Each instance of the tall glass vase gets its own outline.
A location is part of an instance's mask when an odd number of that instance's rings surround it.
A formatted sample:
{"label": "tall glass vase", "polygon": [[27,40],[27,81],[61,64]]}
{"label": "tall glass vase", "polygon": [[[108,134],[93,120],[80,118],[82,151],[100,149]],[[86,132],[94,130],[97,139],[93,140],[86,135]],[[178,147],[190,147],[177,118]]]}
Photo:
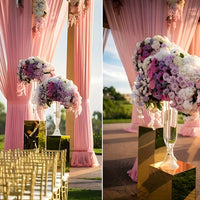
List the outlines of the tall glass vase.
{"label": "tall glass vase", "polygon": [[57,102],[55,102],[55,107],[54,118],[55,128],[54,132],[52,136],[61,136],[60,130],[59,127],[61,119],[61,107],[60,102],[55,101]]}
{"label": "tall glass vase", "polygon": [[[33,112],[32,113],[32,120],[40,120],[40,118],[38,114],[37,105],[38,104],[32,103]],[[32,96],[36,91],[36,89],[38,85],[38,81],[37,80],[33,80],[32,83]]]}
{"label": "tall glass vase", "polygon": [[173,150],[175,144],[177,139],[177,119],[178,113],[176,109],[170,107],[170,103],[168,102],[164,102],[164,112],[163,127],[163,138],[167,148],[167,153],[165,158],[160,167],[163,169],[168,170],[174,170],[178,168],[177,160],[174,155]]}
{"label": "tall glass vase", "polygon": [[162,126],[162,122],[161,111],[157,111],[155,112],[149,111],[150,120],[150,124],[149,122],[148,127],[150,127],[154,130],[158,128],[161,128]]}

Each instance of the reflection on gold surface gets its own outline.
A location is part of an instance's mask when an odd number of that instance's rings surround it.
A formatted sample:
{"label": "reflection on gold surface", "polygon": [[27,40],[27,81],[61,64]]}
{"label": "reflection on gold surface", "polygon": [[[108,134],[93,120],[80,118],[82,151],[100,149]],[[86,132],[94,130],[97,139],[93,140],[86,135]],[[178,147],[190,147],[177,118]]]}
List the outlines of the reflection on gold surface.
{"label": "reflection on gold surface", "polygon": [[149,194],[148,199],[151,200],[161,199],[164,200],[176,200],[195,199],[195,191],[196,173],[196,169],[193,165],[179,161],[178,162],[179,168],[175,170],[164,170],[159,167],[161,163],[157,163],[150,165],[149,172],[149,179],[142,185],[148,190]]}
{"label": "reflection on gold surface", "polygon": [[46,121],[32,120],[25,120],[24,123],[24,149],[35,149],[33,148],[45,149],[46,147]]}
{"label": "reflection on gold surface", "polygon": [[193,165],[179,161],[178,162],[179,168],[175,170],[171,171],[163,170],[159,168],[160,164],[164,160],[166,153],[166,148],[163,139],[163,129],[158,129],[155,131],[150,128],[143,127],[139,127],[138,152],[138,172],[137,195],[137,199],[144,200],[150,199],[155,200],[184,200],[195,199],[195,191],[196,173],[196,169]]}

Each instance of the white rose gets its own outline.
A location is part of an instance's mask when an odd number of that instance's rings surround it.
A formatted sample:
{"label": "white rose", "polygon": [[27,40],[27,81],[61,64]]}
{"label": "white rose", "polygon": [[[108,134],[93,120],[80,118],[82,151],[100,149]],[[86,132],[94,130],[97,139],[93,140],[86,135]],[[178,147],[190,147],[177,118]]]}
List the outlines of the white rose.
{"label": "white rose", "polygon": [[20,62],[22,66],[26,64],[25,61],[26,60],[21,60]]}
{"label": "white rose", "polygon": [[158,50],[160,47],[160,43],[158,42],[160,41],[154,40],[152,45],[151,46],[153,49]]}
{"label": "white rose", "polygon": [[142,43],[138,42],[137,41],[136,47],[138,51],[140,48],[140,44]]}
{"label": "white rose", "polygon": [[149,45],[151,38],[147,37],[144,41],[146,46],[148,43]]}

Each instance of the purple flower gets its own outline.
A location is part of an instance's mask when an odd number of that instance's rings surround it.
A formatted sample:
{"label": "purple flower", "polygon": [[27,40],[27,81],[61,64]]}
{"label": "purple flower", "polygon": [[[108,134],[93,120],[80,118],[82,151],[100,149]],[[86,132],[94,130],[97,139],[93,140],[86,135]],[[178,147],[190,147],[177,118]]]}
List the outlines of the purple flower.
{"label": "purple flower", "polygon": [[152,63],[152,65],[156,65],[154,66],[158,65],[158,60],[155,58],[153,58]]}
{"label": "purple flower", "polygon": [[176,83],[172,83],[171,85],[171,89],[176,92],[177,90],[178,89],[179,89],[178,85]]}
{"label": "purple flower", "polygon": [[143,51],[141,47],[138,51],[138,54],[141,54]]}
{"label": "purple flower", "polygon": [[170,90],[167,88],[163,90],[164,95],[165,94],[168,94]]}
{"label": "purple flower", "polygon": [[169,55],[167,56],[163,59],[163,60],[168,67],[172,62],[174,58],[174,56],[173,55]]}
{"label": "purple flower", "polygon": [[161,84],[157,84],[156,87],[158,91],[158,93],[161,93],[163,91],[162,88]]}
{"label": "purple flower", "polygon": [[194,83],[190,81],[188,82],[187,83],[187,87],[194,88]]}
{"label": "purple flower", "polygon": [[158,75],[158,81],[161,83],[163,83],[163,72],[161,70]]}
{"label": "purple flower", "polygon": [[163,70],[165,73],[168,69],[169,68],[165,66],[164,68],[163,66]]}
{"label": "purple flower", "polygon": [[182,111],[183,110],[183,106],[181,105],[179,105],[175,107],[178,111]]}
{"label": "purple flower", "polygon": [[163,60],[162,60],[160,61],[159,62],[159,66],[161,67],[165,66],[165,64]]}
{"label": "purple flower", "polygon": [[172,69],[171,67],[171,74],[174,75],[178,74],[178,68],[177,67],[173,67]]}
{"label": "purple flower", "polygon": [[144,102],[148,102],[149,101],[149,97],[148,96],[144,96],[143,99]]}
{"label": "purple flower", "polygon": [[172,62],[169,66],[171,69],[175,67],[178,67],[173,63]]}
{"label": "purple flower", "polygon": [[175,96],[174,92],[169,92],[168,95],[170,99],[170,100],[174,100]]}
{"label": "purple flower", "polygon": [[144,46],[143,49],[143,50],[148,51],[150,51],[152,49],[150,44],[148,44]]}
{"label": "purple flower", "polygon": [[152,45],[154,40],[151,38],[150,41],[150,45]]}
{"label": "purple flower", "polygon": [[176,83],[177,81],[176,82],[176,77],[174,76],[170,76],[169,81],[169,83],[173,84],[171,83]]}
{"label": "purple flower", "polygon": [[163,75],[163,80],[167,81],[168,82],[169,82],[169,78],[170,78],[169,74],[165,72]]}
{"label": "purple flower", "polygon": [[165,94],[161,96],[161,100],[164,101],[169,101],[169,97]]}
{"label": "purple flower", "polygon": [[196,88],[199,89],[200,89],[200,83],[196,83]]}
{"label": "purple flower", "polygon": [[154,80],[151,80],[149,84],[149,88],[153,90],[155,88],[155,84]]}
{"label": "purple flower", "polygon": [[145,59],[146,58],[150,55],[148,51],[143,51],[142,53],[142,57]]}
{"label": "purple flower", "polygon": [[175,107],[177,106],[175,102],[174,101],[169,105],[174,108]]}
{"label": "purple flower", "polygon": [[180,82],[184,80],[185,80],[184,76],[183,76],[179,74],[177,78],[177,81]]}
{"label": "purple flower", "polygon": [[175,98],[175,99],[178,105],[179,104],[180,105],[181,103],[182,105],[184,101],[185,100],[178,96],[176,97]]}
{"label": "purple flower", "polygon": [[187,84],[185,80],[184,80],[179,83],[179,84],[181,88],[186,88],[187,86]]}

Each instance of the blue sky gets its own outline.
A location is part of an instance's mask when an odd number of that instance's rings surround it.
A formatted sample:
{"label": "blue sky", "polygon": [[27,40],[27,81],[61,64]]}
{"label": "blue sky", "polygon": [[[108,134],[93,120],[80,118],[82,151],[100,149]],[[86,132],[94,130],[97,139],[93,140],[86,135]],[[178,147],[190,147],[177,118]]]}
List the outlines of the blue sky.
{"label": "blue sky", "polygon": [[131,93],[131,91],[126,74],[119,57],[113,38],[111,33],[110,32],[108,38],[104,52],[103,59],[103,86],[106,87],[114,86],[118,92],[123,93]]}
{"label": "blue sky", "polygon": [[[94,111],[98,111],[97,110],[102,112],[102,91],[103,79],[102,73],[103,60],[102,62],[103,56],[103,46],[102,48],[103,40],[102,36],[103,34],[102,23],[103,15],[102,17],[103,1],[101,0],[97,0],[99,1],[94,1],[94,8],[93,39],[92,55],[91,68],[91,82],[90,95],[90,99],[91,115]],[[66,66],[67,44],[67,19],[66,22],[62,31],[61,37],[58,44],[54,57],[52,64],[56,67],[56,74],[65,77],[66,73]],[[6,100],[0,91],[0,102],[2,102],[6,107]],[[52,108],[47,111],[47,114],[51,114],[53,113],[53,109]]]}

